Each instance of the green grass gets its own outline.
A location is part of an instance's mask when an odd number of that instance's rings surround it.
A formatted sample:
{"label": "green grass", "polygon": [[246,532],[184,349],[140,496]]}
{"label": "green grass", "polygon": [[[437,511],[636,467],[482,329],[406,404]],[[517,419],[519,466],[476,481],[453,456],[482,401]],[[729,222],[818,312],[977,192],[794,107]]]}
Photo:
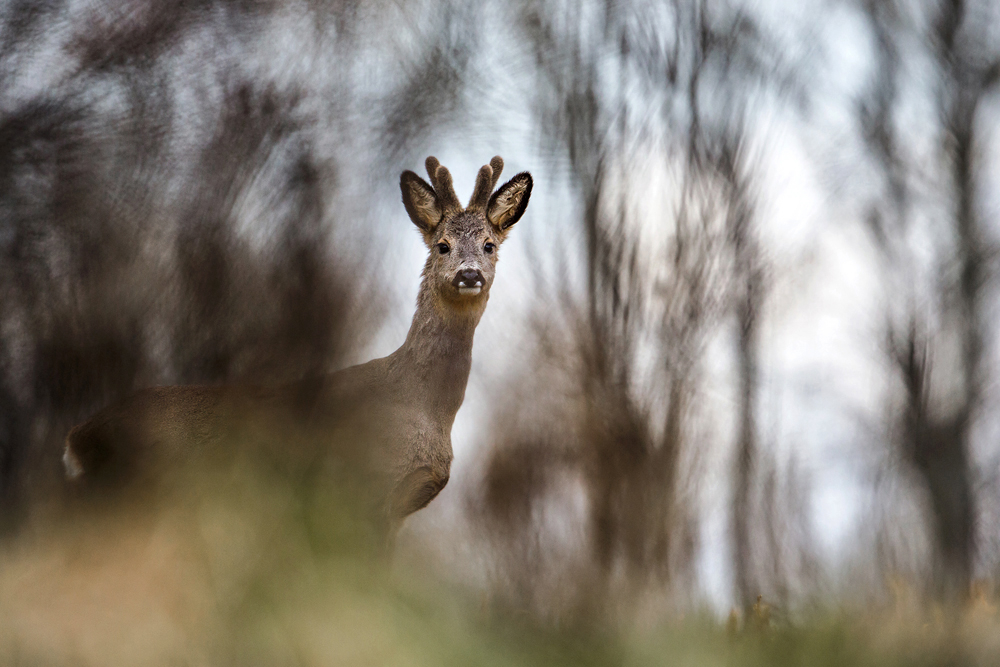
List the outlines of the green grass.
{"label": "green grass", "polygon": [[243,470],[238,475],[212,481],[182,500],[145,507],[77,513],[6,546],[0,578],[0,665],[314,665],[497,666],[518,665],[615,666],[682,665],[712,667],[989,665],[1000,664],[1000,619],[994,604],[982,597],[970,608],[949,614],[915,604],[891,604],[879,609],[849,610],[834,602],[824,611],[783,623],[746,623],[749,629],[735,630],[711,615],[681,614],[640,630],[594,617],[557,625],[496,604],[484,604],[484,595],[435,578],[426,569],[390,568],[368,541],[365,527],[340,510],[335,498],[307,494]]}

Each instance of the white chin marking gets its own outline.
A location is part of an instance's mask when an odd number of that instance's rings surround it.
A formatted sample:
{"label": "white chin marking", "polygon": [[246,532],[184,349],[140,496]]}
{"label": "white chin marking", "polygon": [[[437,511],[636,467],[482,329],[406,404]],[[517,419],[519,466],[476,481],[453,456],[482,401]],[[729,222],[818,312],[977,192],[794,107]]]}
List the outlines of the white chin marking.
{"label": "white chin marking", "polygon": [[460,295],[477,295],[481,292],[482,288],[478,286],[474,287],[459,287],[458,290]]}

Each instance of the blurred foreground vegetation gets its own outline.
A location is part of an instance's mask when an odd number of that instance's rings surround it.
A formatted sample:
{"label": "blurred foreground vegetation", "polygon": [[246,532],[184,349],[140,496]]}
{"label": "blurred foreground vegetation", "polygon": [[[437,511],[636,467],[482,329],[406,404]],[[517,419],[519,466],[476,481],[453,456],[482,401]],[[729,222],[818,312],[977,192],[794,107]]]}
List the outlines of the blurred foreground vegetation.
{"label": "blurred foreground vegetation", "polygon": [[1000,655],[1000,616],[993,593],[982,584],[962,610],[925,607],[914,588],[899,580],[891,583],[894,599],[880,608],[815,607],[795,614],[772,608],[762,599],[744,619],[735,611],[725,620],[710,612],[671,615],[645,623],[616,623],[610,612],[549,621],[443,580],[412,550],[393,560],[382,544],[373,544],[366,524],[352,520],[344,499],[326,489],[290,483],[252,465],[239,465],[215,476],[184,480],[184,494],[167,492],[122,506],[74,499],[69,510],[55,512],[21,540],[5,544],[0,582],[0,663],[11,665],[532,665],[989,665]]}

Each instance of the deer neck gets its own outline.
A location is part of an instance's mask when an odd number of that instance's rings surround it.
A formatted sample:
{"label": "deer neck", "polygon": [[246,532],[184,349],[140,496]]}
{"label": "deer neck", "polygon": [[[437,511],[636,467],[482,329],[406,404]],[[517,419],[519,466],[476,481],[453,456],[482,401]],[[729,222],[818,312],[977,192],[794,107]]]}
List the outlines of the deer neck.
{"label": "deer neck", "polygon": [[463,400],[471,367],[474,332],[486,306],[486,296],[469,305],[459,306],[447,303],[433,294],[426,278],[421,286],[417,301],[417,308],[405,342],[395,355],[398,365],[396,370],[405,375],[421,400],[428,401],[440,416],[452,420]]}

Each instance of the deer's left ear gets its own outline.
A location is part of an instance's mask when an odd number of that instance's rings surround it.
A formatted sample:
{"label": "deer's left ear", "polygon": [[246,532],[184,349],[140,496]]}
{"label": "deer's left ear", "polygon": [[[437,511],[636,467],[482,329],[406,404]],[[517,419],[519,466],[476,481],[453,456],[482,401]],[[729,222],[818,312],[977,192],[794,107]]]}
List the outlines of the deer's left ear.
{"label": "deer's left ear", "polygon": [[502,186],[491,196],[486,209],[487,218],[500,233],[504,233],[521,218],[527,206],[533,183],[531,175],[526,171],[518,174]]}

